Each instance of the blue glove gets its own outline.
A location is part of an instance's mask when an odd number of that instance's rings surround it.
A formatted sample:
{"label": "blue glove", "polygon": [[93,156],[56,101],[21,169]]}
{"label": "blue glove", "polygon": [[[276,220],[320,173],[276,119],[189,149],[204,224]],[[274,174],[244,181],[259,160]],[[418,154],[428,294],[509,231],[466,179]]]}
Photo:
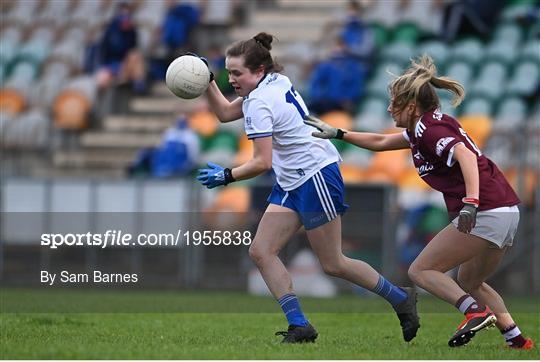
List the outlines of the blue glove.
{"label": "blue glove", "polygon": [[199,169],[197,179],[203,185],[210,189],[221,185],[225,186],[230,183],[235,181],[230,168],[223,168],[222,166],[209,162],[207,163],[208,168]]}

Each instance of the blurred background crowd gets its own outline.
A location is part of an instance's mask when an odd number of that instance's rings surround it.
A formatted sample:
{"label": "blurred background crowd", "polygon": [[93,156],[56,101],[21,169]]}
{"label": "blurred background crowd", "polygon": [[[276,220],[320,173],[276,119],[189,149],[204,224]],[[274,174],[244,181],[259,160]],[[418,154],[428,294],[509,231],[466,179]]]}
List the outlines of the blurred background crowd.
{"label": "blurred background crowd", "polygon": [[[224,65],[224,49],[232,42],[266,31],[276,36],[272,52],[313,113],[337,127],[372,132],[396,132],[386,109],[388,101],[387,85],[391,75],[401,73],[411,57],[426,53],[434,58],[440,73],[458,79],[468,91],[464,104],[454,110],[450,105],[450,94],[440,93],[443,112],[455,116],[480,148],[504,171],[531,213],[530,222],[522,224],[522,237],[529,240],[514,259],[533,257],[532,246],[540,250],[537,216],[540,158],[540,5],[532,0],[134,0],[4,0],[0,2],[0,119],[2,164],[1,169],[3,181],[36,180],[135,180],[168,179],[191,183],[194,170],[208,160],[233,167],[251,158],[252,146],[243,133],[243,121],[222,125],[214,118],[204,97],[188,101],[175,98],[164,85],[164,75],[170,61],[188,50],[207,57],[220,89],[229,97],[234,97]],[[344,161],[341,167],[346,185],[389,188],[395,191],[395,202],[390,203],[391,210],[398,209],[403,216],[392,238],[398,251],[395,257],[405,266],[447,221],[440,196],[433,194],[419,178],[407,150],[376,154],[335,141]],[[252,188],[264,182],[263,177],[200,196],[190,207],[195,210],[247,212],[252,206]],[[367,250],[359,256],[371,255],[380,266],[381,253]],[[525,269],[530,272],[533,259],[527,259]],[[3,210],[11,210],[4,200]]]}

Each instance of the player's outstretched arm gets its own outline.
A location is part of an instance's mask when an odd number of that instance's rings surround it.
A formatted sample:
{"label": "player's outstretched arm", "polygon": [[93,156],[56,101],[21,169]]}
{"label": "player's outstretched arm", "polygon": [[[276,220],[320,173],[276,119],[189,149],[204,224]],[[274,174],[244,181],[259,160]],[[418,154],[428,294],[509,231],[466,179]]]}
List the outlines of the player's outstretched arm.
{"label": "player's outstretched arm", "polygon": [[266,137],[262,138],[258,138],[254,140],[254,154],[251,160],[240,166],[233,169],[223,167],[208,161],[207,168],[198,169],[197,180],[204,186],[210,189],[220,186],[225,186],[232,182],[252,178],[260,174],[269,170],[272,166],[272,137]]}
{"label": "player's outstretched arm", "polygon": [[235,180],[239,180],[250,179],[271,169],[272,167],[272,136],[267,137],[255,138],[253,141],[254,146],[253,157],[245,163],[233,169],[232,172]]}
{"label": "player's outstretched arm", "polygon": [[358,132],[353,132],[336,128],[313,116],[307,116],[304,123],[313,127],[317,128],[320,132],[313,132],[312,135],[319,138],[328,139],[336,138],[366,149],[374,151],[382,151],[402,149],[407,149],[410,147],[408,142],[401,133],[393,134],[381,134]]}

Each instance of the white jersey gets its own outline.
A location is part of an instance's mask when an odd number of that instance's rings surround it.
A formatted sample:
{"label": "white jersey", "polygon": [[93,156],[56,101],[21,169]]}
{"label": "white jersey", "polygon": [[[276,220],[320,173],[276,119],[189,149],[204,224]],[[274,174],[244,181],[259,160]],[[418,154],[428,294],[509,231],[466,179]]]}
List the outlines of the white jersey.
{"label": "white jersey", "polygon": [[317,172],[331,163],[341,161],[338,151],[329,140],[316,138],[310,134],[316,129],[303,123],[303,117],[309,113],[302,98],[294,89],[290,81],[286,76],[276,73],[269,73],[261,81],[257,87],[242,102],[246,135],[250,139],[272,136],[272,166],[277,178],[277,182],[283,190],[290,191],[300,186]]}

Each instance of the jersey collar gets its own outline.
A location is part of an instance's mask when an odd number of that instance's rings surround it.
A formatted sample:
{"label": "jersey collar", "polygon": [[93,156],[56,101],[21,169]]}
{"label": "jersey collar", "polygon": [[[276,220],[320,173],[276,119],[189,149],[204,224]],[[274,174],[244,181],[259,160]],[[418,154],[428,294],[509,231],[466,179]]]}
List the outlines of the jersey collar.
{"label": "jersey collar", "polygon": [[[262,78],[261,78],[257,84],[256,88],[250,92],[250,94],[258,88],[261,84],[267,77],[270,73],[265,73]],[[249,94],[243,98],[244,100],[249,99]]]}

